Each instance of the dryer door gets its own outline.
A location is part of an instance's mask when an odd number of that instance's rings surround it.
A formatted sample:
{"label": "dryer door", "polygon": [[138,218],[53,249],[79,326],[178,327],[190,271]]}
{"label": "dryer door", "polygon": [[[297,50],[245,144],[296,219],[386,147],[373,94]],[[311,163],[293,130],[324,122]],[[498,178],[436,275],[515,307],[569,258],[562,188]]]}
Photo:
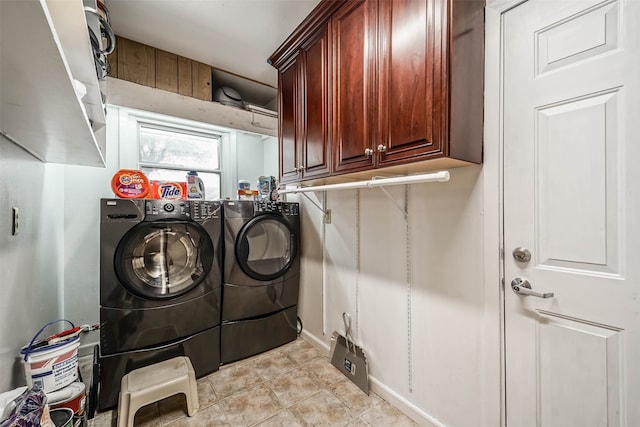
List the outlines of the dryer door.
{"label": "dryer door", "polygon": [[204,228],[196,222],[172,221],[158,221],[138,224],[123,237],[115,253],[115,268],[119,279],[128,290],[143,298],[164,299],[176,297],[185,293],[197,286],[209,274],[214,258],[214,250],[212,242]]}
{"label": "dryer door", "polygon": [[282,216],[273,214],[264,214],[253,218],[240,230],[236,243],[236,260],[243,271],[253,279],[267,281],[281,277],[292,265],[296,257],[298,249],[297,237],[288,222]]}

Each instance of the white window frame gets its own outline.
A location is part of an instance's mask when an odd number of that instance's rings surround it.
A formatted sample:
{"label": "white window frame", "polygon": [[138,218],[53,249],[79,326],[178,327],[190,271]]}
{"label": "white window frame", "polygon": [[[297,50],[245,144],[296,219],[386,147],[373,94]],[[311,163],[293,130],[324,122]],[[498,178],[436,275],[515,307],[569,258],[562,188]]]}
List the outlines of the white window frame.
{"label": "white window frame", "polygon": [[[219,166],[221,199],[232,193],[237,173],[235,169],[236,161],[236,132],[227,128],[146,111],[136,110],[124,107],[119,107],[119,121],[120,125],[119,134],[119,162],[120,168],[138,169],[142,166],[151,166],[152,164],[140,162],[140,151],[139,130],[141,126],[151,127],[168,130],[178,130],[197,135],[219,138]],[[202,170],[208,172],[218,172],[214,170]],[[169,169],[165,165],[157,165]]]}
{"label": "white window frame", "polygon": [[[138,144],[138,155],[139,157],[138,164],[140,168],[144,167],[177,170],[184,170],[185,168],[189,170],[195,170],[199,172],[206,172],[221,175],[221,161],[222,139],[219,134],[209,133],[205,133],[186,128],[152,123],[143,121],[139,121],[137,126]],[[155,163],[143,161],[140,157],[140,136],[142,127],[143,128],[158,130],[210,139],[217,141],[217,155],[218,169],[199,167],[195,169],[191,166],[181,165],[175,165],[168,163]]]}

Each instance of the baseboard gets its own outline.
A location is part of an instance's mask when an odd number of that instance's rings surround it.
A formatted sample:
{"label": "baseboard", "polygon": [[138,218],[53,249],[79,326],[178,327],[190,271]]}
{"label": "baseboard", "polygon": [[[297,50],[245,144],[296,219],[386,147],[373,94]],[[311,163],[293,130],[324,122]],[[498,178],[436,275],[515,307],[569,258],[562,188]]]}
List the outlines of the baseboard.
{"label": "baseboard", "polygon": [[369,376],[370,384],[370,389],[421,426],[428,427],[446,427],[446,425],[422,410],[389,388],[371,375]]}
{"label": "baseboard", "polygon": [[[371,390],[421,426],[428,427],[447,427],[443,423],[425,412],[389,388],[370,374],[369,379]],[[313,346],[324,355],[329,357],[330,347],[322,341],[307,332],[304,329],[301,334],[303,339]]]}

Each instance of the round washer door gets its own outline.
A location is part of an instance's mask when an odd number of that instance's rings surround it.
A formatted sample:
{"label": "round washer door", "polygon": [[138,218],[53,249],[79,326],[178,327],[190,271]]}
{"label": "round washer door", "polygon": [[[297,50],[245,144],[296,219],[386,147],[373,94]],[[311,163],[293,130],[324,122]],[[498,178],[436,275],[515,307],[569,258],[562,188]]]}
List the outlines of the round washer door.
{"label": "round washer door", "polygon": [[238,233],[235,250],[236,260],[245,274],[254,279],[265,281],[272,280],[282,276],[292,266],[297,254],[297,237],[289,224],[282,216],[271,214],[265,214],[252,218]]}
{"label": "round washer door", "polygon": [[214,251],[212,241],[204,228],[196,222],[159,221],[141,223],[132,228],[123,238],[117,247],[114,260],[116,272],[120,280],[129,291],[143,298],[158,299],[172,298],[184,294],[198,285],[209,274],[214,258]]}

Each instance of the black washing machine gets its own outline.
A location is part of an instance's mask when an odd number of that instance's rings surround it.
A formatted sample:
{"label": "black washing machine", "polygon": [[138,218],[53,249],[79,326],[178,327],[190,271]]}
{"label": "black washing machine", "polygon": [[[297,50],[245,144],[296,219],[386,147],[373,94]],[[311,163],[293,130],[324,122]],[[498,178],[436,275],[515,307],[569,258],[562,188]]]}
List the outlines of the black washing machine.
{"label": "black washing machine", "polygon": [[177,356],[188,356],[198,377],[219,369],[223,243],[222,207],[220,202],[210,201],[115,199],[101,199],[100,257],[100,389],[98,407],[102,410],[117,405],[121,378],[132,370]]}
{"label": "black washing machine", "polygon": [[297,339],[297,308],[300,274],[300,220],[298,203],[275,202],[231,201],[226,200],[224,204],[225,255],[221,335],[221,363],[227,363],[260,353]]}

